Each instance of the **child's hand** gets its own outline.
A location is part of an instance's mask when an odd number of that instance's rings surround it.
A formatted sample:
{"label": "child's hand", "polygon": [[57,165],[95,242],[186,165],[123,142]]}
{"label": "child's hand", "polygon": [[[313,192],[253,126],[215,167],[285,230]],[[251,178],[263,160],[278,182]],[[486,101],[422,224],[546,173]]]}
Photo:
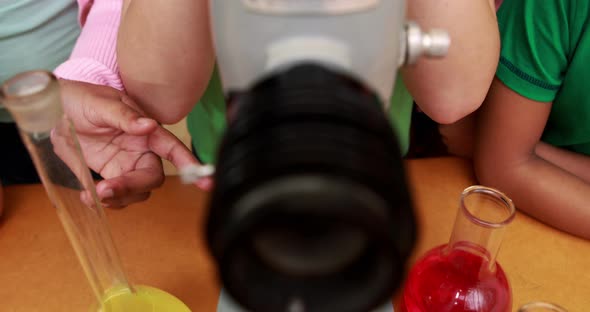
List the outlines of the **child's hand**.
{"label": "child's hand", "polygon": [[[163,184],[164,174],[160,157],[170,160],[178,169],[198,162],[182,142],[152,119],[146,118],[131,99],[121,92],[111,88],[86,83],[60,80],[65,113],[72,121],[77,132],[81,147],[89,167],[100,174],[105,179],[97,184],[96,191],[103,205],[110,207],[122,207],[148,198],[151,191]],[[210,180],[201,180],[197,183],[201,188],[208,189],[211,184]]]}

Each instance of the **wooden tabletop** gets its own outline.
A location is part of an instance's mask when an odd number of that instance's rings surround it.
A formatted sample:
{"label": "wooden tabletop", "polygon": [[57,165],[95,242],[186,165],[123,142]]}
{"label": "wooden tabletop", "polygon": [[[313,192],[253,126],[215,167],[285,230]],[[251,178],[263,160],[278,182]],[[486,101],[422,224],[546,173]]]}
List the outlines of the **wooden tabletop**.
{"label": "wooden tabletop", "polygon": [[[169,178],[161,189],[157,190],[148,201],[122,210],[107,210],[109,222],[124,265],[132,282],[161,288],[177,296],[196,312],[215,312],[220,288],[216,282],[214,268],[208,255],[199,229],[204,220],[206,195],[192,187],[182,186],[177,178]],[[9,187],[5,189],[5,214],[0,224],[0,312],[18,312],[86,311],[93,300],[90,289],[55,212],[40,185]],[[590,242],[557,231],[519,213],[507,231],[498,259],[509,277],[513,291],[515,311],[519,305],[536,300],[552,301],[566,307],[571,311],[590,311]],[[458,207],[459,195],[464,188],[475,183],[469,163],[455,158],[408,160],[409,177],[414,189],[414,197],[420,225],[420,237],[414,259],[433,246],[447,242]]]}

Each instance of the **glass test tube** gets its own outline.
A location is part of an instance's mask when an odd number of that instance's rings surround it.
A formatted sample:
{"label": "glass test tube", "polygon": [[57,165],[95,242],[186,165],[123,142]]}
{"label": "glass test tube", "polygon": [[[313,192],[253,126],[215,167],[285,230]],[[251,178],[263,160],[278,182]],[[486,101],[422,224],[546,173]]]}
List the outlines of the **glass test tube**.
{"label": "glass test tube", "polygon": [[[4,102],[16,122],[23,140],[35,164],[36,169],[51,200],[56,209],[61,222],[84,270],[87,278],[98,301],[102,300],[102,295],[115,286],[129,288],[126,276],[123,272],[119,258],[109,231],[105,215],[96,195],[94,182],[82,155],[74,130],[70,122],[63,114],[58,83],[54,76],[45,72],[40,71],[20,74],[4,83],[3,91],[5,98]],[[88,196],[93,199],[95,205],[85,206],[81,200],[81,196]]]}

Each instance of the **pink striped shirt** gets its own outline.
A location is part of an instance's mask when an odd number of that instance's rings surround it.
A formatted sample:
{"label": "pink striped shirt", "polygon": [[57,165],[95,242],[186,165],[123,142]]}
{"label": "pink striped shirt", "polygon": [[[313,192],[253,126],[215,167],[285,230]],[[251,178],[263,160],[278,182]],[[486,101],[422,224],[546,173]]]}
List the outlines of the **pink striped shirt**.
{"label": "pink striped shirt", "polygon": [[78,0],[79,8],[79,20],[82,30],[69,60],[57,67],[54,72],[57,77],[66,79],[113,87],[120,90],[124,89],[119,73],[116,52],[116,42],[122,8],[122,0]]}

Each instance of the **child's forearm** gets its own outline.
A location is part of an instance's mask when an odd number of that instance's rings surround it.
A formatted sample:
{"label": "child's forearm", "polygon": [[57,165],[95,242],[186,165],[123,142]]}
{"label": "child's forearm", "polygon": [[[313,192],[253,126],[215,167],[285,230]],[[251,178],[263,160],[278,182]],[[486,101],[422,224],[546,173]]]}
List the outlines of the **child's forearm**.
{"label": "child's forearm", "polygon": [[174,1],[146,0],[134,1],[126,0],[120,29],[117,48],[121,74],[127,93],[138,101],[146,113],[164,123],[173,123],[184,117],[198,100],[208,84],[214,65],[214,56],[209,27],[207,0],[178,0]]}
{"label": "child's forearm", "polygon": [[573,152],[553,146],[543,142],[539,142],[535,148],[535,154],[562,169],[567,171],[576,176],[584,180],[585,182],[590,183],[590,157],[585,155]]}
{"label": "child's forearm", "polygon": [[566,171],[543,159],[532,155],[529,160],[508,165],[489,159],[476,158],[476,171],[480,183],[497,188],[507,193],[513,200],[517,208],[550,225],[583,238],[590,239],[590,208],[588,204],[590,200],[590,184]]}
{"label": "child's forearm", "polygon": [[483,101],[493,78],[499,58],[499,52],[500,44],[498,27],[495,12],[495,5],[493,0],[456,0],[452,1],[430,0],[414,0],[408,2],[408,17],[418,22],[423,29],[440,28],[447,30],[451,38],[451,44],[448,54],[445,58],[437,60],[422,59],[415,66],[408,66],[403,69],[403,78],[410,92],[421,109],[435,121],[446,124],[455,122],[477,109]]}

